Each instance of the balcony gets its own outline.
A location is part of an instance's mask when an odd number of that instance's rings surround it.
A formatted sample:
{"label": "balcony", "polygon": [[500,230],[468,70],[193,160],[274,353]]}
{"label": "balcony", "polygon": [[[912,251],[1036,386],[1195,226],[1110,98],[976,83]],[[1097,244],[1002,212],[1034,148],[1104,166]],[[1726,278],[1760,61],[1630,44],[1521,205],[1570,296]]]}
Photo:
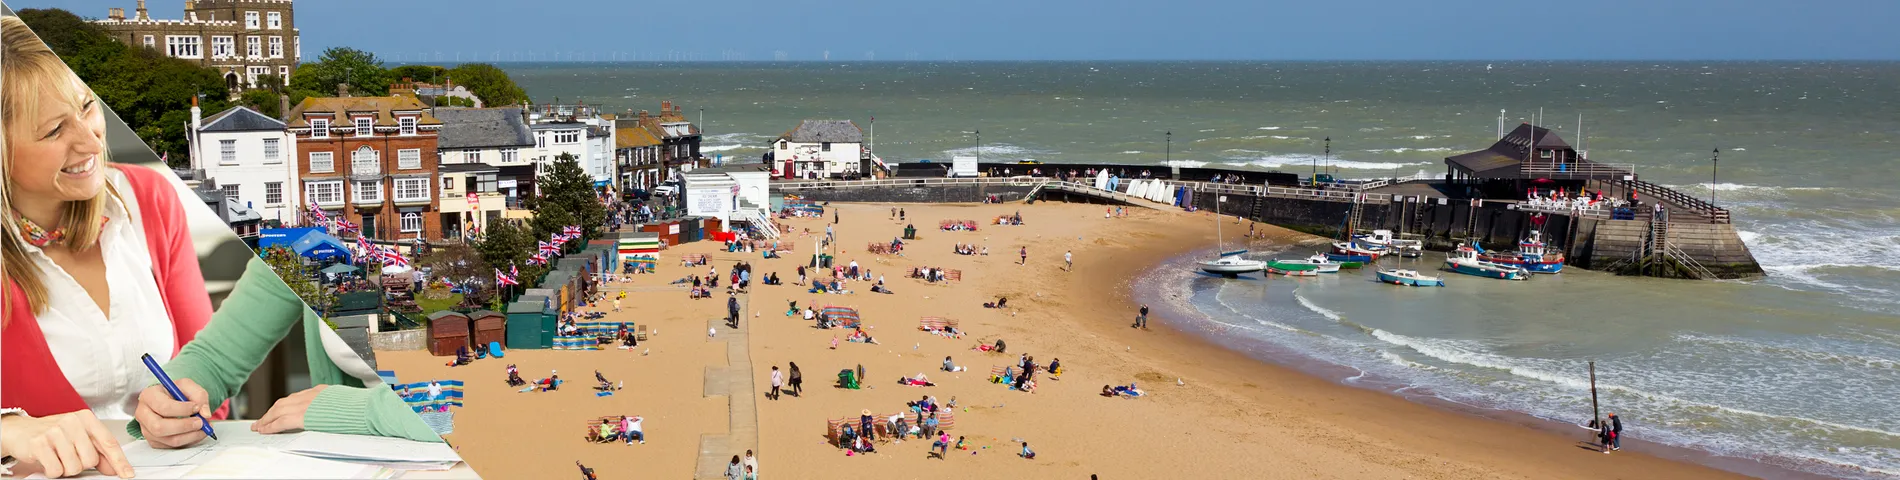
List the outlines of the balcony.
{"label": "balcony", "polygon": [[354,187],[353,204],[360,206],[378,206],[382,205],[384,197],[382,192],[383,187],[379,184],[372,188],[364,188],[360,186]]}

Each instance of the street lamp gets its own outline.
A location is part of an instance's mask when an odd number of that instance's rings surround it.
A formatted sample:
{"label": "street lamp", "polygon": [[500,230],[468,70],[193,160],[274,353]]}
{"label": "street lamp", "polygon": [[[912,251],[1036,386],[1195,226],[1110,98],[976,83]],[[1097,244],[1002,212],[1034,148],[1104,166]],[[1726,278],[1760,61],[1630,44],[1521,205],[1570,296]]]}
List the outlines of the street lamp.
{"label": "street lamp", "polygon": [[1171,167],[1173,166],[1171,162],[1171,130],[1164,133],[1165,137],[1164,158],[1165,164]]}
{"label": "street lamp", "polygon": [[976,154],[979,164],[982,160],[981,151],[980,130],[972,130],[976,140]]}
{"label": "street lamp", "polygon": [[1330,170],[1336,173],[1336,171],[1331,164],[1330,153],[1330,136],[1324,138],[1324,154]]}
{"label": "street lamp", "polygon": [[1719,147],[1713,150],[1711,159],[1712,165],[1712,179],[1710,188],[1711,192],[1710,207],[1715,207],[1717,185],[1717,175],[1719,168]]}

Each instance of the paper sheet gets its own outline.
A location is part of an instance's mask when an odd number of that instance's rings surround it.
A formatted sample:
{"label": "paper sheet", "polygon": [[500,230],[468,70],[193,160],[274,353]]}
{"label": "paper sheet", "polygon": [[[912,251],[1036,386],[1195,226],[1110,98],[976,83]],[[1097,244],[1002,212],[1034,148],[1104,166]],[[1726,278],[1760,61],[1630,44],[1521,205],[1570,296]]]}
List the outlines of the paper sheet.
{"label": "paper sheet", "polygon": [[127,459],[135,468],[152,466],[196,465],[208,461],[218,454],[230,448],[244,446],[268,448],[278,448],[302,434],[263,435],[250,430],[248,423],[231,423],[219,422],[216,426],[220,440],[207,439],[191,447],[180,449],[165,449],[155,448],[145,441],[126,442],[122,447]]}
{"label": "paper sheet", "polygon": [[407,439],[336,434],[317,432],[305,432],[278,448],[287,452],[315,457],[342,460],[381,462],[461,462],[459,455],[445,443],[418,442]]}
{"label": "paper sheet", "polygon": [[[188,475],[195,466],[186,465],[182,466],[156,467],[133,467],[138,479],[166,480],[190,478]],[[74,477],[64,477],[70,480],[81,480],[118,479],[122,477],[106,475],[90,470]],[[43,474],[34,474],[24,478],[28,480],[37,480],[48,479]]]}
{"label": "paper sheet", "polygon": [[232,447],[221,452],[211,459],[191,470],[187,476],[194,479],[377,479],[392,478],[396,472],[381,467],[341,462],[307,457],[256,447]]}

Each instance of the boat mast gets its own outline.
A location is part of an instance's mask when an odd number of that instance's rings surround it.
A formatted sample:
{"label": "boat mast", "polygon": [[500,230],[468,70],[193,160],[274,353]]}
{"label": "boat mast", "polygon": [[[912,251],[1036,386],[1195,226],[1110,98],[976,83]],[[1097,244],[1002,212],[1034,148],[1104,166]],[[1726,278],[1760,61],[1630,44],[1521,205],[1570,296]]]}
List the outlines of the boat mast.
{"label": "boat mast", "polygon": [[1216,205],[1216,214],[1214,218],[1217,226],[1217,248],[1221,251],[1217,252],[1217,256],[1224,255],[1224,237],[1221,232],[1220,205],[1226,199],[1224,195],[1218,195]]}

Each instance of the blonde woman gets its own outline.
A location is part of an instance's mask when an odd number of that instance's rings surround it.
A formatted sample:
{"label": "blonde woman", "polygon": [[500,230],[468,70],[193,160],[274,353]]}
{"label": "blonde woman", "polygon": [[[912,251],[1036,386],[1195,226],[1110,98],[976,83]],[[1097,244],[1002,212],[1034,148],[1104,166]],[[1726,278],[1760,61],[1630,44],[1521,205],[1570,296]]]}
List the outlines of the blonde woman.
{"label": "blonde woman", "polygon": [[[15,457],[15,474],[41,473],[57,478],[95,469],[107,475],[132,476],[120,447],[100,420],[127,420],[129,432],[160,448],[179,448],[204,439],[194,412],[217,419],[212,409],[234,394],[271,349],[295,328],[303,328],[312,382],[318,386],[279,400],[251,429],[263,433],[305,430],[441,441],[389,388],[363,388],[377,377],[255,256],[217,313],[212,313],[180,200],[166,176],[144,167],[111,165],[106,161],[103,106],[57,57],[16,18],[3,17],[0,26],[0,192],[0,254],[4,254],[5,295],[0,304],[4,342],[0,360],[0,456]],[[145,353],[162,360],[188,401],[173,401],[156,383],[139,358]]]}

